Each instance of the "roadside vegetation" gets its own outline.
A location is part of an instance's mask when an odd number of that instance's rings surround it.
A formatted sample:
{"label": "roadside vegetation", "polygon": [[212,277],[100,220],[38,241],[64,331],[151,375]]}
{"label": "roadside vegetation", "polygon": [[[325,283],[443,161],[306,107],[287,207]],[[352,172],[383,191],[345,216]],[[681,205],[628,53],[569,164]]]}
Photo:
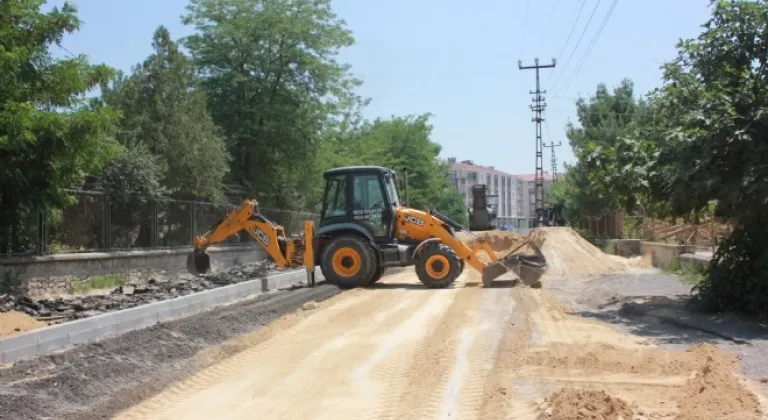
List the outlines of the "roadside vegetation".
{"label": "roadside vegetation", "polygon": [[661,66],[663,85],[640,97],[636,96],[631,80],[624,80],[611,91],[605,84],[599,85],[592,96],[576,101],[578,122],[567,127],[568,138],[578,161],[566,168],[565,181],[556,186],[549,201],[564,205],[566,218],[575,226],[587,218],[624,210],[628,215],[694,221],[702,214],[713,211],[716,217],[730,222],[735,227],[732,235],[721,242],[715,255],[704,274],[686,276],[696,284],[694,302],[701,310],[736,311],[768,316],[768,164],[768,58],[768,4],[761,1],[711,1],[711,19],[702,24],[702,32],[697,38],[681,40],[677,45],[677,57]]}
{"label": "roadside vegetation", "polygon": [[107,275],[96,275],[85,278],[86,279],[76,278],[72,278],[72,292],[76,294],[84,294],[94,290],[100,290],[113,289],[116,287],[123,285],[127,283],[127,279],[124,275],[114,274]]}
{"label": "roadside vegetation", "polygon": [[[355,37],[333,10],[330,0],[265,1],[261,0],[189,1],[182,21],[194,30],[190,36],[176,39],[163,25],[145,35],[154,52],[125,74],[105,64],[92,64],[87,56],[63,54],[55,46],[81,26],[76,7],[72,1],[43,13],[44,0],[21,0],[0,3],[0,142],[0,253],[26,249],[34,240],[37,210],[46,209],[47,224],[55,226],[59,210],[74,203],[66,188],[97,189],[120,196],[130,193],[148,198],[166,196],[222,201],[226,191],[235,187],[267,208],[319,212],[323,171],[332,167],[360,164],[381,165],[409,171],[409,200],[416,207],[435,207],[465,225],[468,219],[461,195],[450,186],[448,162],[438,157],[441,146],[433,141],[429,112],[367,121],[361,115],[370,100],[354,93],[361,84],[349,65],[338,60],[338,52],[355,44]],[[113,219],[133,221],[135,210],[125,208],[128,217]],[[127,203],[112,203],[117,212]]]}

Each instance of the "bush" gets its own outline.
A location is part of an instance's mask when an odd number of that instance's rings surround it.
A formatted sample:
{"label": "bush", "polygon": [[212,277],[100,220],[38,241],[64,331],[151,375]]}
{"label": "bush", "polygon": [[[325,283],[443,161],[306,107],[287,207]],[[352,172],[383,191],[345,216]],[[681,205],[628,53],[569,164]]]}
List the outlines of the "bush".
{"label": "bush", "polygon": [[721,242],[717,251],[709,265],[706,278],[693,289],[697,292],[692,302],[703,310],[714,311],[739,311],[747,314],[768,317],[768,220],[767,216],[760,215],[743,219],[734,230],[731,236]]}

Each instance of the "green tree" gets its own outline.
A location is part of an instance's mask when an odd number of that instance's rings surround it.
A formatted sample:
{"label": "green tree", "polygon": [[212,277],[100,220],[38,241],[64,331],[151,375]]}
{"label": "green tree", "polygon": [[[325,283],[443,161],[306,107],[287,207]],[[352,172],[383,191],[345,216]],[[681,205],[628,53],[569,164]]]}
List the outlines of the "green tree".
{"label": "green tree", "polygon": [[90,108],[86,106],[85,96],[88,91],[113,77],[114,71],[106,65],[91,65],[85,56],[56,59],[48,51],[51,44],[59,45],[64,35],[78,30],[80,25],[75,6],[68,2],[45,13],[41,12],[42,0],[0,1],[0,121],[0,227],[0,252],[22,249],[28,236],[28,226],[25,222],[33,211],[44,206],[63,206],[71,200],[65,189],[79,183],[89,174],[96,172],[119,151],[119,146],[109,137],[118,114],[106,107]]}
{"label": "green tree", "polygon": [[743,311],[768,316],[768,179],[768,62],[768,5],[761,1],[712,1],[712,18],[703,25],[703,31],[697,38],[681,41],[678,45],[678,57],[664,66],[663,85],[653,93],[654,120],[638,136],[634,155],[646,164],[638,171],[645,172],[655,201],[668,203],[670,213],[680,216],[706,209],[710,201],[717,201],[717,214],[735,223],[734,235],[722,242],[710,265],[708,278],[698,287],[697,301],[710,309]]}
{"label": "green tree", "polygon": [[589,175],[585,166],[578,163],[566,166],[566,171],[558,178],[546,200],[552,205],[562,207],[563,216],[570,225],[579,226],[586,223],[587,218],[605,214],[612,207],[609,199],[598,195],[594,189],[589,179]]}
{"label": "green tree", "polygon": [[[182,192],[209,199],[220,199],[221,185],[228,170],[228,155],[224,139],[208,113],[205,94],[198,90],[192,65],[171,39],[168,30],[161,26],[154,32],[153,43],[154,52],[142,64],[135,67],[130,77],[119,75],[111,86],[104,86],[102,90],[105,103],[123,112],[117,138],[127,148],[136,148],[139,144],[158,158],[154,160],[159,167],[163,187],[170,193]],[[134,159],[140,153],[135,153],[119,162],[123,166],[129,162],[152,163],[147,159]],[[145,188],[145,185],[135,185],[130,189]],[[136,178],[141,184],[145,180]]]}
{"label": "green tree", "polygon": [[577,159],[576,163],[568,167],[562,181],[550,194],[549,202],[562,205],[565,218],[572,224],[582,224],[587,217],[600,216],[620,210],[634,211],[639,203],[644,208],[647,204],[645,200],[643,178],[637,178],[634,172],[633,157],[625,136],[634,131],[636,126],[646,120],[649,111],[646,102],[635,98],[633,83],[625,78],[611,93],[605,84],[599,84],[594,95],[589,100],[582,98],[576,101],[578,124],[569,123],[566,129],[566,135]]}
{"label": "green tree", "polygon": [[337,117],[350,106],[354,99],[353,90],[360,82],[349,74],[349,66],[337,62],[336,55],[341,48],[353,45],[353,36],[333,11],[329,0],[191,0],[184,23],[195,27],[196,33],[183,40],[203,78],[202,85],[209,98],[209,108],[216,123],[223,128],[228,140],[228,149],[233,157],[231,180],[243,186],[248,194],[261,200],[265,206],[292,208],[312,206],[305,200],[316,183],[314,161],[322,131]]}

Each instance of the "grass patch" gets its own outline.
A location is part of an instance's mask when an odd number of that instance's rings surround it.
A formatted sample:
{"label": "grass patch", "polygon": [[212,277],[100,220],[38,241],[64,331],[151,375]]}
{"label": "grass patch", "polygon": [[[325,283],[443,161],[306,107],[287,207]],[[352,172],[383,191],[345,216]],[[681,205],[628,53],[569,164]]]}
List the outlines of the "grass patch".
{"label": "grass patch", "polygon": [[687,259],[683,260],[677,258],[673,258],[667,267],[663,268],[663,271],[669,274],[676,274],[682,282],[688,284],[697,284],[704,280],[707,270],[695,262]]}
{"label": "grass patch", "polygon": [[87,292],[91,290],[115,288],[124,284],[127,282],[126,276],[117,274],[109,274],[107,275],[98,275],[92,276],[86,279],[73,278],[72,283],[72,292],[78,294]]}
{"label": "grass patch", "polygon": [[617,245],[615,241],[607,241],[603,247],[602,248],[602,252],[606,254],[612,255],[616,255],[617,251]]}

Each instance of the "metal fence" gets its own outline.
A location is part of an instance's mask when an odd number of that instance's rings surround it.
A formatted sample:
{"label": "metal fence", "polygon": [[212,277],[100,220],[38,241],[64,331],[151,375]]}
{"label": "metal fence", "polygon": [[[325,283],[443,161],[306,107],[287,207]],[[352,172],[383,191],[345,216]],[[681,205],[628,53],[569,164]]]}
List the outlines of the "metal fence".
{"label": "metal fence", "polygon": [[[0,255],[23,255],[147,249],[163,249],[190,246],[193,237],[204,233],[228,212],[240,206],[241,201],[233,198],[222,204],[168,199],[154,199],[137,196],[112,196],[101,192],[87,191],[73,191],[76,203],[63,209],[48,209],[29,213],[11,227],[7,221],[0,221],[0,248]],[[284,227],[288,235],[302,232],[304,220],[313,220],[317,225],[320,216],[310,212],[269,209],[261,208],[261,213],[267,218]],[[253,239],[244,231],[227,239],[222,245],[233,245],[253,243]]]}

